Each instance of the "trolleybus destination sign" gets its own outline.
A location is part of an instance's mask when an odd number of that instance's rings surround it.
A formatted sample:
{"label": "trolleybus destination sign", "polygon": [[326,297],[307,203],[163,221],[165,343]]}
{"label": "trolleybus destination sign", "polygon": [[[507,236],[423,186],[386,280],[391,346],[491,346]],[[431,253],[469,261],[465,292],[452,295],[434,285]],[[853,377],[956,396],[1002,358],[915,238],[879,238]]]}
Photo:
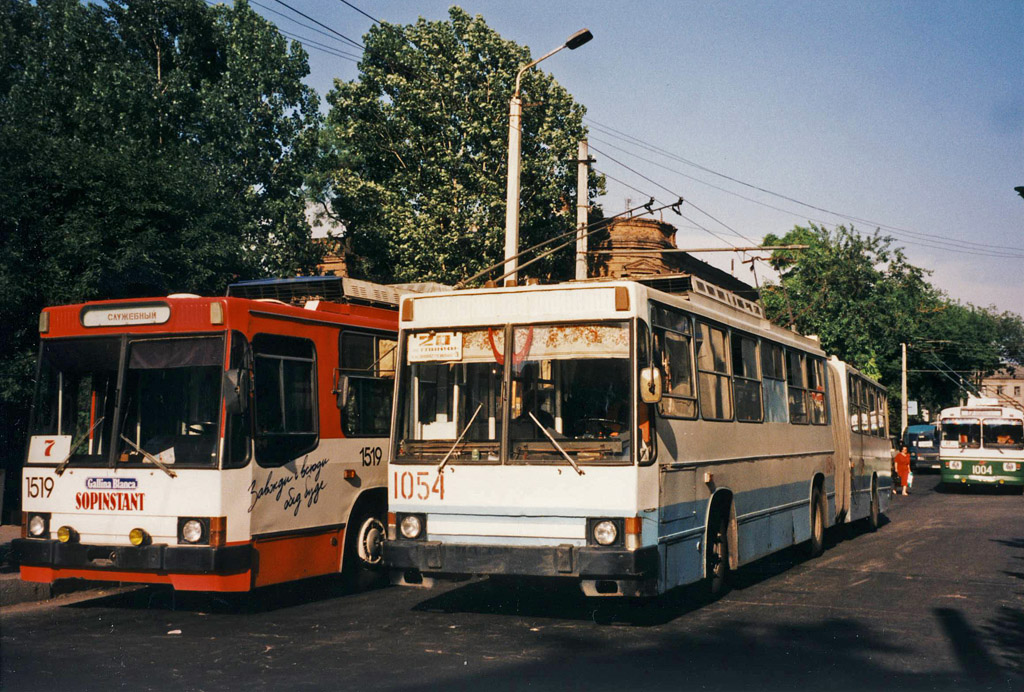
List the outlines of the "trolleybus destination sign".
{"label": "trolleybus destination sign", "polygon": [[82,312],[81,319],[84,327],[94,327],[151,324],[162,324],[169,320],[171,312],[170,306],[163,304],[143,304],[139,305],[116,307],[93,307],[87,308]]}
{"label": "trolleybus destination sign", "polygon": [[409,344],[408,362],[451,361],[462,361],[463,340],[461,332],[431,332],[410,335]]}

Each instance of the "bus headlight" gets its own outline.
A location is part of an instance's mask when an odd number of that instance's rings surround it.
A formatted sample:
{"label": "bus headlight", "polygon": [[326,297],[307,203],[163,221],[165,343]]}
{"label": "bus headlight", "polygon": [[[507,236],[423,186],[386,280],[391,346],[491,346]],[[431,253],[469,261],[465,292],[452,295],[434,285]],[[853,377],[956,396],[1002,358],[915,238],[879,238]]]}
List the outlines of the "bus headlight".
{"label": "bus headlight", "polygon": [[48,533],[49,514],[33,514],[29,516],[28,525],[28,532],[30,536],[38,538],[43,537]]}
{"label": "bus headlight", "polygon": [[69,526],[61,526],[57,531],[57,540],[62,543],[72,543],[78,541],[78,532]]}
{"label": "bus headlight", "polygon": [[596,523],[593,528],[593,533],[594,539],[599,545],[606,546],[614,544],[618,537],[618,531],[616,525],[610,520],[604,520]]}
{"label": "bus headlight", "polygon": [[179,542],[190,544],[206,543],[209,535],[206,524],[203,519],[197,518],[179,518],[178,531]]}
{"label": "bus headlight", "polygon": [[1004,471],[1009,472],[1016,472],[1020,466],[1015,462],[1004,462],[1003,467]]}
{"label": "bus headlight", "polygon": [[962,470],[962,462],[958,461],[949,461],[948,467],[952,470]]}
{"label": "bus headlight", "polygon": [[403,537],[410,540],[420,538],[424,532],[424,522],[420,515],[412,514],[408,514],[401,517],[399,525],[400,531]]}

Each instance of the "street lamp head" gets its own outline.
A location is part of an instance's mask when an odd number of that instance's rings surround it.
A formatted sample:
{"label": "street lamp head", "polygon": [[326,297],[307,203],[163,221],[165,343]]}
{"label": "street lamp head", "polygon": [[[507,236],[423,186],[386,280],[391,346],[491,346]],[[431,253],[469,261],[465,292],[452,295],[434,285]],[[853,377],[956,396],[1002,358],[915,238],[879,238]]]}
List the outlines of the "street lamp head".
{"label": "street lamp head", "polygon": [[568,38],[564,45],[571,50],[574,50],[591,40],[593,36],[589,29],[584,28],[576,32]]}

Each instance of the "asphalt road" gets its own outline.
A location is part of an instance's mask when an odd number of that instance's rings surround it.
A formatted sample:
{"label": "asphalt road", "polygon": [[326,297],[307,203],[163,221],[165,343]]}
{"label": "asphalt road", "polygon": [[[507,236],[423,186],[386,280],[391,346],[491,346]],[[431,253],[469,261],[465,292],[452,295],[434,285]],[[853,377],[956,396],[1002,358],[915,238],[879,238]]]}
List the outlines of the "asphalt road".
{"label": "asphalt road", "polygon": [[919,475],[912,496],[895,498],[888,523],[877,532],[835,532],[825,556],[807,561],[794,549],[741,569],[732,592],[718,602],[703,605],[687,590],[642,605],[587,601],[575,589],[509,585],[486,580],[444,584],[432,590],[393,588],[347,595],[334,579],[268,590],[247,599],[226,599],[146,587],[109,595],[10,607],[0,612],[0,685],[5,690],[71,690],[450,689],[711,690],[1024,689],[1024,497],[994,492],[942,493],[935,491],[936,476]]}

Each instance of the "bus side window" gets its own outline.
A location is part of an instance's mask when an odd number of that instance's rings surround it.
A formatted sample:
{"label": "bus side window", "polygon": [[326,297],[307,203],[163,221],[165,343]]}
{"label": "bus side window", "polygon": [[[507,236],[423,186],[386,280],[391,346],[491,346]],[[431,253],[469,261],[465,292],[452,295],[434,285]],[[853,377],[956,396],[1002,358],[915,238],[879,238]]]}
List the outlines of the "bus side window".
{"label": "bus side window", "polygon": [[339,335],[340,371],[349,379],[348,396],[341,411],[343,433],[348,437],[369,436],[385,437],[390,433],[390,421],[395,373],[395,352],[397,342],[393,339],[371,334],[354,332],[346,330]]}
{"label": "bus side window", "polygon": [[736,405],[736,417],[738,421],[757,422],[762,421],[762,397],[761,382],[758,358],[758,341],[751,337],[733,331],[732,338],[732,365],[734,393]]}
{"label": "bus side window", "polygon": [[[251,434],[251,407],[247,407],[237,413],[228,413],[226,420],[226,428],[224,444],[223,469],[245,467],[249,461],[249,442]],[[235,370],[247,370],[251,363],[248,357],[248,343],[244,335],[238,331],[232,331],[230,335],[230,351],[229,368]],[[247,385],[247,381],[244,377],[241,382],[244,389],[241,396],[248,397],[250,393]]]}
{"label": "bus side window", "polygon": [[806,358],[804,354],[787,348],[787,374],[789,410],[791,423],[798,424],[807,424],[809,421],[807,401],[808,397],[806,370]]}
{"label": "bus side window", "polygon": [[315,349],[313,342],[306,339],[268,334],[256,334],[252,341],[254,355],[255,447],[257,464],[267,467],[280,466],[314,449],[318,438],[318,422],[316,406]]}
{"label": "bus side window", "polygon": [[710,420],[731,420],[733,416],[732,390],[728,364],[729,354],[729,335],[725,330],[700,322],[698,326],[697,363],[699,376],[700,403],[702,418]]}
{"label": "bus side window", "polygon": [[819,357],[810,356],[808,360],[808,373],[810,377],[809,388],[811,423],[815,425],[827,425],[828,419],[824,360]]}
{"label": "bus side window", "polygon": [[694,377],[693,360],[691,345],[692,333],[690,318],[684,313],[656,304],[651,314],[654,325],[654,365],[661,369],[663,385],[663,397],[657,408],[662,416],[689,419],[697,418],[697,406]]}
{"label": "bus side window", "polygon": [[789,421],[784,362],[784,351],[781,345],[763,340],[762,345],[762,359],[765,417],[765,422],[780,422],[785,423]]}
{"label": "bus side window", "polygon": [[[657,455],[656,414],[656,404],[644,404],[638,391],[636,399],[637,414],[637,459],[642,466],[653,462]],[[638,320],[637,341],[637,381],[639,382],[640,371],[648,367],[654,366],[661,367],[658,363],[653,362],[651,331],[645,322]]]}
{"label": "bus side window", "polygon": [[850,424],[852,432],[861,432],[860,380],[855,377],[851,374],[848,379],[848,407],[850,419]]}

